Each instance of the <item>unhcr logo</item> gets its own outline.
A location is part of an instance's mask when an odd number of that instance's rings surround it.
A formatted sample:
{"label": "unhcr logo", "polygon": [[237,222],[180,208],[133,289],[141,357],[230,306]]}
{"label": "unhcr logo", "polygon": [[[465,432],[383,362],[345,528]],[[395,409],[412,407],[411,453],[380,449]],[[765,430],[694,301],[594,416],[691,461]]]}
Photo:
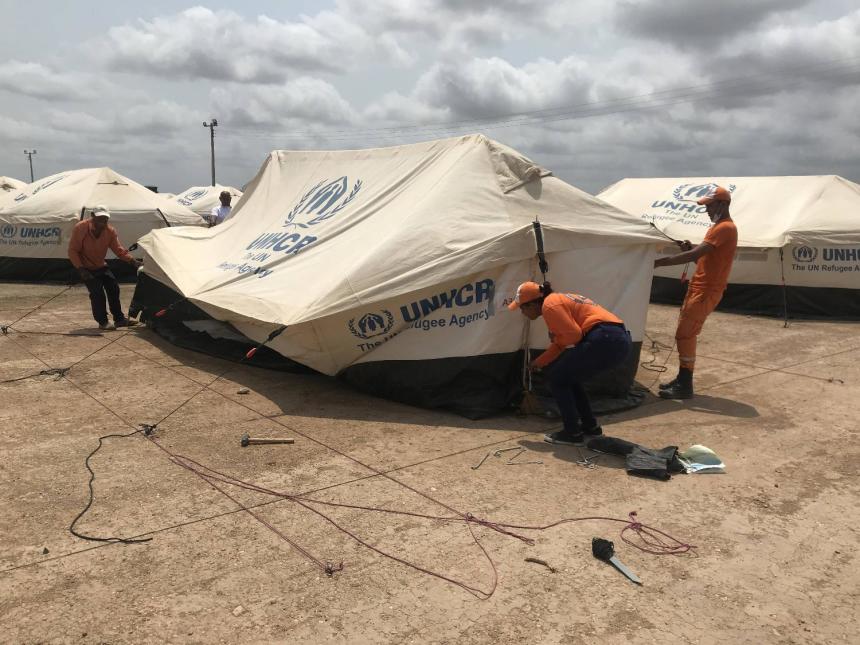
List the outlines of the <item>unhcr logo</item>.
{"label": "unhcr logo", "polygon": [[818,254],[818,248],[812,247],[805,245],[793,247],[792,254],[795,261],[806,263],[816,261]]}
{"label": "unhcr logo", "polygon": [[368,339],[386,334],[391,330],[394,324],[394,318],[391,312],[387,310],[383,310],[380,312],[367,313],[358,318],[350,319],[348,325],[352,334],[361,339]]}
{"label": "unhcr logo", "polygon": [[9,239],[15,237],[17,229],[14,225],[7,224],[0,227],[0,237],[5,239]]}
{"label": "unhcr logo", "polygon": [[[33,197],[41,191],[57,183],[66,178],[67,175],[61,175],[61,176],[50,179],[42,183],[33,190],[32,195]],[[17,196],[14,199],[15,202],[20,202],[26,199],[30,196],[25,193],[22,193]]]}
{"label": "unhcr logo", "polygon": [[[318,224],[334,216],[349,204],[358,194],[362,186],[362,180],[357,180],[347,194],[349,183],[347,177],[343,176],[335,180],[323,180],[307,192],[303,196],[286,217],[283,227],[295,227],[305,229]],[[305,235],[295,232],[286,231],[277,233],[267,232],[261,234],[246,246],[246,251],[255,252],[247,255],[245,259],[251,259],[257,262],[263,262],[269,259],[269,251],[287,254],[296,254],[317,241],[319,237],[309,234]]]}
{"label": "unhcr logo", "polygon": [[185,195],[177,201],[181,204],[187,206],[191,206],[193,202],[202,197],[208,193],[208,189],[202,189],[191,192]]}
{"label": "unhcr logo", "polygon": [[[671,212],[671,214],[679,213],[682,217],[679,222],[707,226],[709,222],[704,222],[696,216],[707,212],[707,207],[696,204],[698,200],[710,194],[717,185],[713,183],[707,184],[683,184],[676,187],[672,192],[674,200],[657,200],[652,203],[651,208],[661,208]],[[734,192],[736,186],[731,184],[726,187],[730,192]]]}
{"label": "unhcr logo", "polygon": [[352,186],[348,193],[349,185],[347,175],[334,180],[323,180],[304,194],[301,199],[287,215],[283,227],[291,226],[305,228],[318,224],[334,216],[348,205],[358,194],[362,186],[362,182],[359,178]]}
{"label": "unhcr logo", "polygon": [[[673,197],[678,200],[684,202],[696,202],[700,199],[709,195],[716,189],[717,184],[712,183],[698,185],[690,184],[684,184],[677,187],[673,190]],[[727,187],[730,193],[734,193],[736,186],[730,183]]]}

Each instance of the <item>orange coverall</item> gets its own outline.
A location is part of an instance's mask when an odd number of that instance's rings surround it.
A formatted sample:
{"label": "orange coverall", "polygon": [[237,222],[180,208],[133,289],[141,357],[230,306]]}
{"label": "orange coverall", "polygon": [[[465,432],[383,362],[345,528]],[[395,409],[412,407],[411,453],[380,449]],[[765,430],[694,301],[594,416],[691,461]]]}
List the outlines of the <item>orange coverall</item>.
{"label": "orange coverall", "polygon": [[553,293],[545,298],[542,308],[542,314],[550,334],[551,344],[534,362],[536,367],[544,367],[553,361],[567,348],[575,345],[596,325],[604,322],[622,324],[622,320],[607,310],[584,296],[568,293]]}
{"label": "orange coverall", "polygon": [[695,365],[697,338],[708,316],[716,307],[720,301],[727,285],[737,245],[737,229],[730,217],[725,217],[710,228],[705,236],[704,241],[715,248],[698,259],[696,271],[690,283],[680,314],[675,337],[679,354],[680,367],[693,370]]}

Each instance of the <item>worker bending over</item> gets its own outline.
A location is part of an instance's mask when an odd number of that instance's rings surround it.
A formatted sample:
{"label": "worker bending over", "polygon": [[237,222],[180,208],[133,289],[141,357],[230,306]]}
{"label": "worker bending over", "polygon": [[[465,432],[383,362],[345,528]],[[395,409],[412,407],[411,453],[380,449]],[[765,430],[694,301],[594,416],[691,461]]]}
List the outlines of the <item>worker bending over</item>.
{"label": "worker bending over", "polygon": [[660,397],[668,399],[688,399],[693,397],[693,373],[695,364],[697,338],[708,316],[716,307],[720,301],[727,285],[737,245],[738,233],[729,211],[731,193],[724,187],[716,186],[709,195],[696,202],[706,206],[706,211],[713,224],[706,234],[702,243],[695,247],[687,240],[679,244],[684,252],[671,256],[657,259],[654,263],[655,268],[697,262],[697,268],[688,288],[681,310],[675,335],[680,365],[677,377],[668,383],[660,385]]}
{"label": "worker bending over", "polygon": [[593,414],[583,383],[597,374],[620,364],[628,356],[631,346],[631,338],[622,320],[584,296],[570,293],[554,293],[549,282],[539,285],[534,282],[525,282],[518,287],[515,299],[508,307],[512,310],[519,308],[523,315],[533,321],[542,315],[547,326],[551,343],[547,349],[529,364],[529,370],[546,369],[550,390],[558,405],[563,421],[562,431],[545,435],[544,441],[557,444],[582,445],[587,437],[601,435],[602,430]]}

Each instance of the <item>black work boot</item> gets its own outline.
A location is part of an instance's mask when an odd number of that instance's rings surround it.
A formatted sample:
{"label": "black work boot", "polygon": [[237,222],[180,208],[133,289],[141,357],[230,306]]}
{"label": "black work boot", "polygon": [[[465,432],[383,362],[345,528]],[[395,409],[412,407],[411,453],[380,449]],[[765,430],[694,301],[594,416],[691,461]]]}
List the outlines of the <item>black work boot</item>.
{"label": "black work boot", "polygon": [[676,377],[670,381],[666,383],[659,383],[659,390],[665,390],[670,389],[676,386],[679,380],[680,371],[678,376],[677,374]]}
{"label": "black work boot", "polygon": [[693,373],[691,369],[681,368],[675,383],[668,388],[662,389],[659,393],[660,397],[666,399],[688,399],[693,398],[694,394],[692,382]]}

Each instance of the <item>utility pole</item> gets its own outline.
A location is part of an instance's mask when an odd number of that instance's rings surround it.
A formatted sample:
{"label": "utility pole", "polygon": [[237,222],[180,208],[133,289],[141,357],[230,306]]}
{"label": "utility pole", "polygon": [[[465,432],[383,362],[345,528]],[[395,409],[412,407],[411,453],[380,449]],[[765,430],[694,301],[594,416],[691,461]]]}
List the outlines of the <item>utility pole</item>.
{"label": "utility pole", "polygon": [[218,119],[212,118],[210,123],[203,122],[203,126],[210,129],[211,160],[211,176],[212,186],[215,186],[215,165],[214,130],[218,125]]}
{"label": "utility pole", "polygon": [[31,181],[30,183],[34,183],[34,177],[32,157],[33,155],[37,154],[37,149],[29,150],[24,149],[24,154],[28,156],[29,160],[30,177]]}

